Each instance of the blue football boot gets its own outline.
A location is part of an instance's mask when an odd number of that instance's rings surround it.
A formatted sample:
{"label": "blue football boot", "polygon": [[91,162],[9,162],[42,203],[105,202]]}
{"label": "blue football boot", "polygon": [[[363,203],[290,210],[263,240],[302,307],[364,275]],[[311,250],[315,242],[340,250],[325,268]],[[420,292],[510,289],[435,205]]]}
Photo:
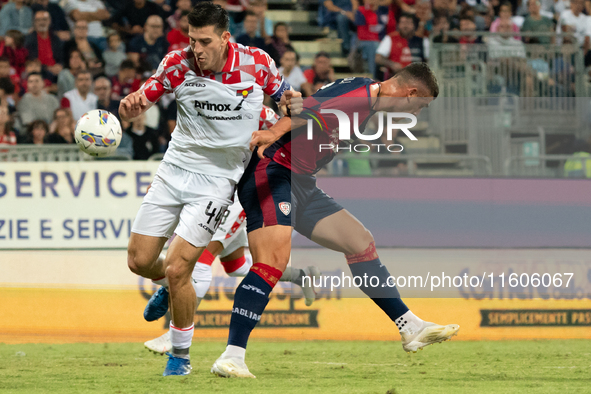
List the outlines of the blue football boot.
{"label": "blue football boot", "polygon": [[190,374],[192,368],[190,364],[190,360],[188,359],[173,356],[171,353],[166,353],[169,357],[166,368],[162,376],[186,375]]}
{"label": "blue football boot", "polygon": [[168,300],[169,298],[169,292],[163,285],[153,294],[148,303],[144,311],[144,317],[146,321],[150,322],[158,319],[164,316],[168,310],[169,306]]}

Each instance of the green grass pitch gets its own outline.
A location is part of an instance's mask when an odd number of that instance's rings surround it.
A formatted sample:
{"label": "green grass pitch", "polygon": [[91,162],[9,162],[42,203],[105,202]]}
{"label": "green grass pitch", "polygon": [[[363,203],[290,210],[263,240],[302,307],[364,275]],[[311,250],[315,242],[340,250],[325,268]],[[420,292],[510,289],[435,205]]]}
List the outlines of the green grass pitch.
{"label": "green grass pitch", "polygon": [[274,342],[253,340],[249,345],[246,362],[257,378],[250,380],[217,378],[209,372],[212,363],[226,347],[223,342],[194,341],[191,352],[193,371],[188,377],[161,377],[167,357],[151,354],[139,343],[113,344],[70,344],[58,345],[36,344],[10,345],[0,344],[0,393],[184,393],[399,393],[591,393],[591,340],[579,340],[467,342],[453,341],[431,346],[415,354],[404,353],[399,342],[339,342],[321,341],[299,342]]}

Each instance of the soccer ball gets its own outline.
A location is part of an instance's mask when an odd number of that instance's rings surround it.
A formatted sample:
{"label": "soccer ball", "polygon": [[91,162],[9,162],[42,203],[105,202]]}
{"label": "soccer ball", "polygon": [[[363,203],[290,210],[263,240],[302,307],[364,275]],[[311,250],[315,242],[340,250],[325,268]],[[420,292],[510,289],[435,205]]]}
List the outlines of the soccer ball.
{"label": "soccer ball", "polygon": [[120,143],[122,136],[122,129],[119,120],[111,113],[105,110],[91,110],[83,115],[77,122],[75,130],[75,141],[82,151],[92,156],[99,157],[103,157],[108,156],[114,153]]}

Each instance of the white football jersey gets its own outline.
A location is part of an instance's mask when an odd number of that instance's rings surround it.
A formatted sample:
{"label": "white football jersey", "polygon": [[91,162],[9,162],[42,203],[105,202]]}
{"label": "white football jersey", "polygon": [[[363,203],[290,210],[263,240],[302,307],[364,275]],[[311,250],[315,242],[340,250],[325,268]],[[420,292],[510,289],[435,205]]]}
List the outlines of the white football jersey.
{"label": "white football jersey", "polygon": [[253,132],[259,129],[259,119],[263,106],[264,92],[279,102],[284,91],[289,89],[289,85],[283,78],[269,55],[260,49],[229,43],[227,61],[220,73],[202,71],[196,66],[195,57],[190,47],[169,53],[162,61],[157,71],[142,87],[145,95],[150,102],[157,102],[164,94],[173,92],[176,98],[178,110],[176,127],[171,136],[170,144],[163,160],[192,172],[228,178],[238,182],[250,159],[249,143]]}

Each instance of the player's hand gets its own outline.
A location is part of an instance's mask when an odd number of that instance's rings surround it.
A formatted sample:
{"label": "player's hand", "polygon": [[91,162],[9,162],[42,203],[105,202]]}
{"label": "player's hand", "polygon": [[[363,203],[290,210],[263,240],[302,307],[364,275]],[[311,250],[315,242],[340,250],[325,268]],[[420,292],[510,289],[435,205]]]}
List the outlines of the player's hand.
{"label": "player's hand", "polygon": [[277,139],[274,133],[270,130],[260,130],[253,132],[252,137],[250,144],[250,150],[253,151],[257,147],[259,148],[257,153],[260,159],[264,158],[263,154],[265,149],[272,145]]}
{"label": "player's hand", "polygon": [[284,93],[285,105],[289,108],[289,112],[291,116],[299,115],[303,109],[303,101],[302,94],[299,92],[289,90]]}
{"label": "player's hand", "polygon": [[142,91],[137,91],[130,94],[121,100],[119,109],[119,113],[122,120],[128,121],[138,116],[146,109],[147,105],[147,100],[144,94],[142,94]]}

